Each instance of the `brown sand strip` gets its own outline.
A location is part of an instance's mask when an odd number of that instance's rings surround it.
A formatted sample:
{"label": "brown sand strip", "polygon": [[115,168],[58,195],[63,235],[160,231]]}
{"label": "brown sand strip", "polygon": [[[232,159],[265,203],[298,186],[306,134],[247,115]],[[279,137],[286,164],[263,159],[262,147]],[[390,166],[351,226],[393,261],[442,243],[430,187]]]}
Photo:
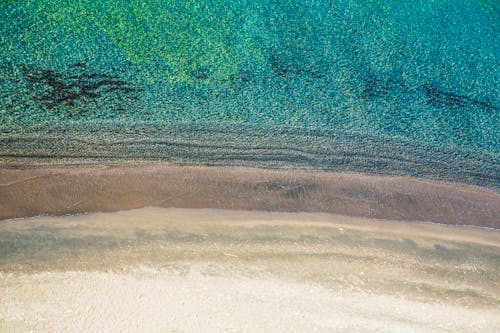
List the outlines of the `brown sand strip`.
{"label": "brown sand strip", "polygon": [[324,212],[384,219],[428,221],[449,224],[464,224],[500,228],[500,193],[494,191],[473,186],[443,184],[413,178],[299,170],[268,170],[251,168],[184,166],[176,166],[164,164],[148,165],[137,164],[117,166],[57,166],[13,168],[0,168],[0,219],[48,214],[58,215],[100,211],[114,211],[151,206],[189,208],[211,208],[252,210]]}

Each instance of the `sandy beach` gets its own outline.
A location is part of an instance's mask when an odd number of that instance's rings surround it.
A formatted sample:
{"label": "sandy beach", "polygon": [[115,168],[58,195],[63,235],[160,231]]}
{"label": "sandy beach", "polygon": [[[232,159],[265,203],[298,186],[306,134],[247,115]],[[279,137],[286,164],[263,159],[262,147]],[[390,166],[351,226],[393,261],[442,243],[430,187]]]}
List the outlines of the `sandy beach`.
{"label": "sandy beach", "polygon": [[448,224],[475,225],[496,228],[500,228],[500,195],[497,191],[471,185],[449,184],[408,177],[367,175],[358,173],[339,173],[314,170],[286,169],[269,169],[233,167],[178,166],[167,164],[95,164],[89,165],[0,167],[0,219],[42,215],[59,215],[132,209],[148,206],[187,208],[209,208],[301,212],[323,212],[361,217],[432,222]]}
{"label": "sandy beach", "polygon": [[500,300],[498,276],[500,257],[500,231],[483,228],[375,220],[320,213],[279,213],[205,209],[143,208],[138,210],[59,217],[44,217],[3,221],[0,225],[0,243],[3,254],[0,258],[0,331],[5,332],[199,332],[247,332],[264,331],[287,332],[497,332],[500,322]]}
{"label": "sandy beach", "polygon": [[0,167],[0,303],[0,332],[17,332],[359,332],[496,332],[500,324],[500,300],[498,274],[500,267],[500,194],[494,190],[469,185],[440,183],[416,178],[290,169],[279,170],[235,167],[178,166],[166,164],[133,163],[127,164]]}

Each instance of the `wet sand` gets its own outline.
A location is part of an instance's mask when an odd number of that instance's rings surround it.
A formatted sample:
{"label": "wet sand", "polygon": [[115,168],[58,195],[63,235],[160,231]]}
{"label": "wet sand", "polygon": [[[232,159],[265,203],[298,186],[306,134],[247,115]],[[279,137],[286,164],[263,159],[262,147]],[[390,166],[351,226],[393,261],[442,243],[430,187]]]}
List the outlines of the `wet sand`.
{"label": "wet sand", "polygon": [[59,215],[102,211],[107,212],[151,206],[187,208],[213,208],[299,212],[324,212],[354,216],[400,220],[426,221],[448,224],[461,224],[500,228],[500,195],[497,191],[468,185],[438,183],[416,178],[328,172],[313,170],[277,170],[253,168],[228,167],[179,166],[164,164],[144,164],[136,163],[123,165],[95,165],[22,167],[12,168],[4,166],[0,168],[0,219],[50,214]]}
{"label": "wet sand", "polygon": [[497,332],[500,324],[500,285],[498,274],[500,267],[500,231],[482,228],[367,219],[320,213],[280,213],[203,209],[146,208],[138,210],[59,217],[45,217],[0,221],[0,332],[124,332],[250,332],[263,331],[286,332]]}

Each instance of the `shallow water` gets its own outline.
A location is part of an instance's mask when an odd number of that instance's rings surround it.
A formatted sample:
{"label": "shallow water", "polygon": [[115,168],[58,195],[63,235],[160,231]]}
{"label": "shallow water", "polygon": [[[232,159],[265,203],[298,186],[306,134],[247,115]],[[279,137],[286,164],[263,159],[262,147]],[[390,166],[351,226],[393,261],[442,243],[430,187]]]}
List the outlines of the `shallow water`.
{"label": "shallow water", "polygon": [[162,163],[134,163],[136,164],[40,166],[26,166],[19,168],[0,168],[0,219],[45,215],[63,215],[90,212],[108,212],[152,206],[186,208],[207,208],[302,212],[319,212],[387,219],[431,222],[456,225],[472,225],[500,229],[500,193],[479,187],[434,182],[405,177],[378,176],[355,173],[338,173],[315,170],[270,170],[259,168],[190,166],[179,166]]}
{"label": "shallow water", "polygon": [[3,163],[21,163],[23,158],[38,162],[129,159],[158,160],[184,163],[275,167],[290,166],[412,175],[498,187],[500,146],[499,77],[499,10],[496,1],[425,1],[402,3],[398,1],[242,1],[206,1],[131,0],[115,4],[108,1],[11,0],[0,2],[0,158]]}
{"label": "shallow water", "polygon": [[0,329],[14,332],[35,331],[144,331],[236,331],[321,332],[478,332],[496,332],[500,321],[500,300],[498,274],[500,267],[500,236],[498,230],[364,219],[317,213],[274,213],[204,209],[200,210],[148,208],[140,210],[61,217],[45,217],[4,221],[0,225]]}

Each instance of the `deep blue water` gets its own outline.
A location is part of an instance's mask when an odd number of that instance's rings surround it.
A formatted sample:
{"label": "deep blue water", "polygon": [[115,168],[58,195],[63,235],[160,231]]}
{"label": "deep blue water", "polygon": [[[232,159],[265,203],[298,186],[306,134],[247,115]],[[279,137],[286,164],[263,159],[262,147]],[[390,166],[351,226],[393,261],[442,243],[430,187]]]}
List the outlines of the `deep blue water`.
{"label": "deep blue water", "polygon": [[228,1],[216,0],[187,1],[159,0],[143,1],[61,0],[8,1],[0,1],[0,157],[9,163],[18,158],[54,160],[106,160],[149,159],[183,163],[275,167],[302,167],[412,175],[499,187],[500,181],[500,96],[499,91],[500,33],[500,4],[493,0],[350,1],[346,0],[289,1],[285,0]]}

